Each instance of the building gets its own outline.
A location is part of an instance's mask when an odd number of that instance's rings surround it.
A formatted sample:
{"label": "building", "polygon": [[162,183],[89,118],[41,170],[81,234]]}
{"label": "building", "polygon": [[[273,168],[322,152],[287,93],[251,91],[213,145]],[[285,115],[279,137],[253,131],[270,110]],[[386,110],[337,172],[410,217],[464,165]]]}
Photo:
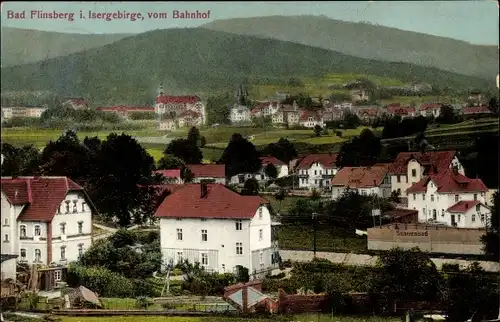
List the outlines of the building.
{"label": "building", "polygon": [[88,101],[83,98],[79,97],[81,98],[66,98],[62,100],[62,104],[63,106],[66,105],[72,108],[77,110],[80,109],[88,109],[89,107]]}
{"label": "building", "polygon": [[167,170],[158,170],[153,173],[158,174],[160,174],[168,180],[170,184],[181,184],[184,182],[183,181],[181,177],[181,170],[179,169],[169,169]]}
{"label": "building", "polygon": [[318,125],[321,127],[325,126],[321,113],[317,111],[303,110],[302,110],[300,114],[299,121],[300,126],[308,128],[313,128]]}
{"label": "building", "polygon": [[230,110],[230,120],[232,124],[250,122],[251,120],[251,115],[250,110],[248,107],[241,105],[235,104]]}
{"label": "building", "polygon": [[288,176],[288,165],[275,157],[269,156],[259,158],[261,159],[262,165],[261,169],[255,173],[244,173],[238,174],[230,178],[230,183],[233,184],[243,185],[248,179],[254,179],[258,181],[266,181],[270,179],[265,172],[265,167],[269,164],[274,165],[277,171],[277,178],[282,178],[280,177]]}
{"label": "building", "polygon": [[178,115],[178,117],[177,122],[180,128],[185,127],[189,127],[198,126],[202,125],[204,121],[203,119],[203,115],[200,113],[196,111],[191,110],[187,110],[182,112]]}
{"label": "building", "polygon": [[464,116],[475,116],[490,115],[494,115],[494,113],[486,106],[477,106],[467,107],[467,106],[461,108],[460,113]]}
{"label": "building", "polygon": [[488,189],[480,179],[470,179],[452,169],[447,169],[440,172],[427,174],[407,190],[408,198],[408,208],[417,210],[419,222],[428,223],[437,223],[460,228],[485,228],[489,223],[491,212],[488,206],[485,205]]}
{"label": "building", "polygon": [[226,185],[227,183],[225,168],[225,164],[191,164],[187,166],[193,174],[193,178],[192,183],[199,183],[203,182],[208,183],[216,183]]}
{"label": "building", "polygon": [[121,105],[119,106],[103,107],[99,107],[98,106],[97,111],[109,113],[115,113],[123,117],[127,118],[133,113],[154,113],[155,109],[151,107],[139,106],[125,106]]}
{"label": "building", "polygon": [[63,265],[76,260],[92,243],[92,216],[97,212],[82,187],[66,177],[2,177],[1,182],[2,186],[1,213],[2,222],[1,233],[1,254],[9,254],[18,255],[18,262],[30,264]]}
{"label": "building", "polygon": [[382,111],[379,107],[375,106],[357,106],[352,108],[355,110],[355,113],[364,124],[367,124],[371,122],[381,115]]}
{"label": "building", "polygon": [[431,116],[436,118],[439,117],[441,110],[442,104],[436,103],[425,103],[420,105],[419,110],[421,116],[427,117],[431,117]]}
{"label": "building", "polygon": [[174,131],[178,128],[176,120],[172,119],[164,119],[159,122],[159,124],[158,129],[161,131]]}
{"label": "building", "polygon": [[[162,84],[160,84],[156,100],[154,109],[156,113],[167,118],[174,119],[178,119],[182,113],[188,111],[192,111],[196,113],[201,120],[201,124],[205,124],[206,120],[206,110],[205,106],[199,97],[194,95],[186,96],[176,96],[168,95],[164,92]],[[184,121],[183,124],[187,126],[189,122]]]}
{"label": "building", "polygon": [[262,163],[262,171],[269,164],[271,164],[275,166],[277,170],[278,173],[277,178],[288,176],[289,172],[288,165],[282,161],[274,157],[270,156],[265,156],[260,158],[260,159]]}
{"label": "building", "polygon": [[281,107],[278,101],[273,101],[269,102],[257,102],[257,103],[251,110],[251,116],[256,117],[272,117],[280,108]]}
{"label": "building", "polygon": [[340,107],[333,104],[327,104],[325,108],[322,111],[322,116],[324,121],[326,122],[339,120],[343,118],[346,110]]}
{"label": "building", "polygon": [[47,108],[45,107],[40,106],[26,107],[19,106],[15,107],[1,107],[2,113],[2,117],[3,119],[8,120],[14,118],[40,118],[43,112],[47,110]]}
{"label": "building", "polygon": [[425,152],[400,152],[389,168],[389,174],[391,177],[391,190],[399,192],[401,197],[406,197],[406,190],[411,186],[420,180],[432,169],[436,172],[456,167],[459,173],[463,175],[465,174],[464,169],[456,155],[456,151],[429,151]]}
{"label": "building", "polygon": [[304,157],[296,167],[299,181],[299,188],[307,188],[311,189],[316,188],[325,188],[329,189],[332,178],[336,175],[338,168],[336,164],[338,154],[325,153],[323,154],[311,154]]}
{"label": "building", "polygon": [[164,199],[154,215],[160,220],[160,238],[163,262],[168,263],[175,263],[186,260],[192,263],[197,262],[208,271],[225,272],[234,272],[239,265],[248,268],[250,273],[266,271],[276,267],[278,255],[277,248],[273,247],[270,208],[268,201],[258,196],[243,196],[219,184],[187,184],[176,190]]}
{"label": "building", "polygon": [[416,109],[417,108],[408,106],[409,107],[403,107],[398,103],[394,104],[391,104],[386,107],[387,113],[391,116],[398,116],[402,118],[415,117],[416,115]]}
{"label": "building", "polygon": [[362,195],[374,195],[385,198],[389,197],[391,193],[390,177],[388,175],[388,166],[382,165],[384,166],[360,167],[344,167],[339,170],[333,178],[331,182],[332,192],[332,198],[335,199],[340,198],[345,191],[349,189],[357,192]]}

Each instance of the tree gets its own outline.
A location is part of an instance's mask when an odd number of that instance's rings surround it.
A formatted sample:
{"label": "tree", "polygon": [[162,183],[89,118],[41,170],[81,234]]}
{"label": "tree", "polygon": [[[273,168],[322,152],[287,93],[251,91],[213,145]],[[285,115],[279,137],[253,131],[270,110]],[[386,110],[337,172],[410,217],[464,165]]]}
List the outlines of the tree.
{"label": "tree", "polygon": [[175,169],[179,169],[184,168],[185,164],[182,159],[178,158],[174,156],[165,155],[158,161],[157,168],[157,169],[162,170]]}
{"label": "tree", "polygon": [[202,152],[198,146],[188,139],[175,139],[169,143],[167,147],[164,152],[165,154],[169,154],[174,156],[182,160],[187,164],[200,164],[203,158]]}
{"label": "tree", "polygon": [[232,97],[228,92],[223,95],[208,97],[206,106],[207,114],[207,124],[225,124],[229,123],[229,116],[230,110],[229,105],[232,101]]}
{"label": "tree", "polygon": [[496,115],[500,115],[500,107],[498,99],[496,96],[492,96],[494,97],[491,97],[488,104],[488,108]]}
{"label": "tree", "polygon": [[321,136],[322,130],[322,129],[320,125],[315,125],[314,129],[314,133],[316,137],[317,137]]}
{"label": "tree", "polygon": [[499,218],[500,220],[499,207],[499,202],[500,196],[497,190],[493,195],[493,199],[492,197],[493,204],[491,208],[491,218],[490,222],[488,226],[487,233],[481,238],[484,245],[484,250],[487,256],[493,260],[498,261],[500,251],[499,242],[499,229],[500,225]]}
{"label": "tree", "polygon": [[378,294],[382,293],[389,304],[396,300],[409,301],[431,301],[439,299],[440,284],[442,283],[441,277],[435,265],[425,253],[421,252],[417,247],[406,251],[396,248],[380,254],[377,265],[379,268],[373,287],[373,291]]}
{"label": "tree", "polygon": [[279,213],[281,209],[282,203],[284,200],[288,195],[288,191],[285,189],[280,189],[274,196],[274,197],[279,203],[278,213]]}
{"label": "tree", "polygon": [[232,136],[228,145],[225,149],[218,163],[224,164],[226,169],[226,176],[229,177],[242,173],[254,173],[260,170],[262,166],[259,153],[257,151],[254,145],[238,133],[232,134]]}
{"label": "tree", "polygon": [[192,182],[194,178],[194,174],[192,172],[187,166],[183,166],[181,169],[181,180],[182,178],[183,182],[188,183]]}
{"label": "tree", "polygon": [[4,176],[35,175],[39,174],[39,170],[40,154],[38,150],[34,147],[32,145],[28,145],[21,148],[17,148],[11,145],[6,143],[2,143],[1,148],[2,154],[4,158],[3,163],[1,167],[1,175]]}
{"label": "tree", "polygon": [[458,117],[455,113],[453,107],[448,105],[443,105],[440,109],[440,113],[438,117],[436,118],[436,122],[442,124],[453,124],[459,122],[459,118]]}
{"label": "tree", "polygon": [[346,129],[354,129],[358,127],[361,123],[360,119],[359,118],[356,114],[350,112],[345,112],[341,121],[341,125]]}
{"label": "tree", "polygon": [[265,166],[264,171],[265,175],[269,178],[274,179],[278,176],[278,171],[276,167],[271,163],[270,163]]}
{"label": "tree", "polygon": [[241,195],[258,195],[259,189],[259,184],[257,180],[253,178],[251,178],[246,180],[243,188],[241,192]]}
{"label": "tree", "polygon": [[349,142],[344,143],[341,147],[337,160],[337,166],[367,166],[375,164],[382,149],[382,146],[379,138],[374,135],[373,132],[368,129],[364,129],[359,136],[354,138]]}
{"label": "tree", "polygon": [[201,136],[200,131],[195,127],[193,127],[189,130],[188,134],[187,139],[192,145],[199,147],[201,146]]}
{"label": "tree", "polygon": [[292,160],[298,156],[297,152],[293,144],[288,140],[284,138],[279,138],[278,142],[269,144],[263,149],[262,154],[265,155],[269,155],[274,157],[288,164]]}

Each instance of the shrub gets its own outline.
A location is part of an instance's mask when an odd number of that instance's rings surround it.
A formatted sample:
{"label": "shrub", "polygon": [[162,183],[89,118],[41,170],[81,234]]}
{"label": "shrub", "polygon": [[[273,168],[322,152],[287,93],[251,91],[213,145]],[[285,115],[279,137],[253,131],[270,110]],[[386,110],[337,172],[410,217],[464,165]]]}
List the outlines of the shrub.
{"label": "shrub", "polygon": [[69,266],[67,281],[69,286],[77,286],[82,285],[104,297],[134,297],[134,283],[125,277],[117,273],[112,272],[106,268],[98,267],[86,267],[73,264]]}
{"label": "shrub", "polygon": [[136,298],[136,302],[135,305],[137,309],[146,309],[153,304],[152,300],[144,296],[140,296]]}

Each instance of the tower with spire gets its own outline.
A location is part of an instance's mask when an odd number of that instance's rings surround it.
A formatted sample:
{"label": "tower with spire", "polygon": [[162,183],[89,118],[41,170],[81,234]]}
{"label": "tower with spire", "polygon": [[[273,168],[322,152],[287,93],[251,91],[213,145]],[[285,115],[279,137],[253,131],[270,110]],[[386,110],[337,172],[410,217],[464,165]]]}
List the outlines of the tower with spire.
{"label": "tower with spire", "polygon": [[244,88],[242,84],[240,84],[236,95],[237,100],[237,104],[241,105],[245,105],[246,99],[248,96],[248,91]]}
{"label": "tower with spire", "polygon": [[160,96],[166,95],[165,94],[163,88],[163,83],[162,81],[159,85],[157,95]]}

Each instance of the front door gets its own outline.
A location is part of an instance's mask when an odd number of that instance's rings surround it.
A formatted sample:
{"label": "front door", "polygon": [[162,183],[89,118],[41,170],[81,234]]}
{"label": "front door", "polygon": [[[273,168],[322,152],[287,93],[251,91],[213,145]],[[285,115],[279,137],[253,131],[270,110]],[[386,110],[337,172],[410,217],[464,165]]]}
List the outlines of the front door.
{"label": "front door", "polygon": [[455,220],[455,216],[453,213],[451,216],[451,226],[457,226],[456,219]]}

